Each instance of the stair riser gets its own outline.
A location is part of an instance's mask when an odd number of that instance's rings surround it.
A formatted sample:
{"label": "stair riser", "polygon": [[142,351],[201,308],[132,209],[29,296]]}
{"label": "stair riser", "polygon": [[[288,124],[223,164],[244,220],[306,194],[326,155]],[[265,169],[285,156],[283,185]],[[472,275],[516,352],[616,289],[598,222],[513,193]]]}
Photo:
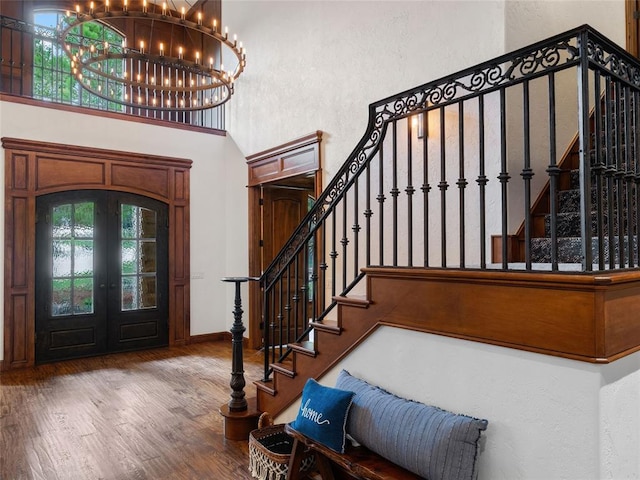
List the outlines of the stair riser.
{"label": "stair riser", "polygon": [[[580,238],[558,238],[558,262],[563,263],[582,263],[582,243]],[[551,263],[551,240],[547,238],[532,239],[531,246],[531,256],[534,263]],[[597,238],[592,238],[592,249],[593,263],[599,263],[599,242]],[[633,239],[634,248],[633,253],[633,262],[636,266],[639,262],[638,258],[638,236]],[[609,242],[607,238],[604,239],[604,262],[609,263]],[[615,238],[613,243],[614,249],[614,257],[617,263],[619,263],[619,239]],[[624,263],[629,264],[629,255],[628,242],[625,237],[624,244]]]}
{"label": "stair riser", "polygon": [[[577,213],[565,213],[557,215],[557,228],[556,230],[558,238],[569,237],[581,237],[581,216]],[[610,223],[607,215],[603,215],[603,233],[609,236],[609,225],[612,224],[613,228],[613,234],[617,236],[620,232],[619,227],[619,218],[615,214],[611,223]],[[545,238],[551,238],[551,215],[545,216]],[[591,219],[591,230],[594,234],[598,232],[597,221],[597,216],[594,212]],[[623,229],[622,233],[625,234],[628,232],[628,224],[626,216],[622,220]],[[635,230],[635,219],[632,219],[631,226]]]}

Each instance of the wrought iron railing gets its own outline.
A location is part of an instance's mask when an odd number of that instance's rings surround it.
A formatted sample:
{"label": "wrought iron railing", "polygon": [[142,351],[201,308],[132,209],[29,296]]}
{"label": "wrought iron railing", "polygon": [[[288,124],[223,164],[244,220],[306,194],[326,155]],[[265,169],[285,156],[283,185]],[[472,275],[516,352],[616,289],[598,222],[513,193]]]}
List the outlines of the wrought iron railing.
{"label": "wrought iron railing", "polygon": [[[70,64],[57,40],[57,33],[55,29],[0,15],[0,93],[15,95],[30,98],[52,104],[69,105],[96,110],[106,111],[144,118],[172,122],[185,125],[221,130],[225,129],[225,110],[224,105],[206,110],[196,111],[169,111],[127,107],[103,99],[84,90],[72,74]],[[123,65],[125,69],[132,71],[131,66]]]}
{"label": "wrought iron railing", "polygon": [[[265,381],[270,380],[271,364],[287,357],[291,343],[307,340],[314,322],[320,324],[335,305],[334,296],[348,294],[363,277],[363,266],[426,267],[467,269],[572,270],[579,272],[633,268],[639,264],[637,241],[640,212],[638,205],[640,166],[637,153],[640,142],[640,64],[614,43],[586,25],[506,55],[374,103],[369,108],[369,121],[366,133],[262,277],[265,361]],[[544,214],[534,214],[542,207]]]}

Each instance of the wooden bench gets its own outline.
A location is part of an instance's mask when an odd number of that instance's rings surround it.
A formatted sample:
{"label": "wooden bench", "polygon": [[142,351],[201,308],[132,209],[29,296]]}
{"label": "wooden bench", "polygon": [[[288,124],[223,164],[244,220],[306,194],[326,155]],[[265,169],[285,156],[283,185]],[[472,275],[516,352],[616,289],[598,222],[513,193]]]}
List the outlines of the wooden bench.
{"label": "wooden bench", "polygon": [[322,480],[333,480],[345,477],[344,473],[348,474],[350,478],[373,480],[419,480],[423,478],[389,461],[364,447],[354,447],[348,442],[343,455],[317,442],[292,428],[287,424],[284,429],[294,440],[287,475],[287,480],[298,480],[306,477],[300,473],[300,467],[304,452],[308,449],[312,450],[316,457],[316,464]]}

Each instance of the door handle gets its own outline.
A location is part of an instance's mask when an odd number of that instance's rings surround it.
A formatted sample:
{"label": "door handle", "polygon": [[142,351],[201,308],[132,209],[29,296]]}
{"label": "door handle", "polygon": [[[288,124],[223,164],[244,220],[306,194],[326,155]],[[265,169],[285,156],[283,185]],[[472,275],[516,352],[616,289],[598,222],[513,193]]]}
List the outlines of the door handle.
{"label": "door handle", "polygon": [[112,282],[109,286],[110,289],[114,289],[116,285],[113,283]]}
{"label": "door handle", "polygon": [[106,288],[105,287],[105,284],[99,284],[99,288],[102,289]]}

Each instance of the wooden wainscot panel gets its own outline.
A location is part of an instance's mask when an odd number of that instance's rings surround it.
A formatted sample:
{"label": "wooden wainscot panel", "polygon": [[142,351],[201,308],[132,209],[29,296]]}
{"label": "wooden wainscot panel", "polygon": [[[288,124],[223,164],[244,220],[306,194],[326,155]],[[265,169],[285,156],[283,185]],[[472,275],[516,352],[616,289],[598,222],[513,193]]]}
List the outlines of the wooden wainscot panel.
{"label": "wooden wainscot panel", "polygon": [[174,303],[175,308],[173,313],[175,321],[171,322],[172,328],[170,328],[170,338],[173,345],[185,344],[186,334],[189,330],[189,327],[187,323],[187,317],[185,314],[185,288],[182,286],[176,286],[174,290],[175,294]]}
{"label": "wooden wainscot panel", "polygon": [[174,199],[177,201],[183,201],[188,199],[187,195],[189,190],[189,186],[187,182],[188,177],[185,171],[181,170],[176,170],[178,171],[174,171],[174,183],[175,187]]}
{"label": "wooden wainscot panel", "polygon": [[273,157],[260,162],[259,164],[251,165],[249,169],[249,185],[253,185],[266,182],[274,178],[277,178],[280,172],[280,165],[279,158]]}
{"label": "wooden wainscot panel", "polygon": [[18,295],[12,295],[10,299],[10,317],[4,320],[12,323],[12,333],[9,344],[11,353],[10,359],[5,359],[11,362],[11,367],[20,366],[25,366],[34,362],[30,362],[29,348],[33,343],[33,329],[29,328],[27,319],[29,310],[27,303],[27,296],[23,294]]}
{"label": "wooden wainscot panel", "polygon": [[170,226],[175,232],[173,250],[174,248],[173,261],[173,277],[178,281],[186,279],[188,270],[186,263],[187,259],[183,253],[188,246],[187,244],[188,240],[185,235],[188,225],[185,216],[185,209],[182,207],[175,207],[173,210],[174,212],[172,225]]}
{"label": "wooden wainscot panel", "polygon": [[372,308],[382,323],[433,333],[591,362],[607,361],[596,348],[602,314],[596,308],[601,287],[597,277],[586,275],[548,274],[417,269],[409,270],[374,268],[366,268]]}
{"label": "wooden wainscot panel", "polygon": [[247,157],[248,173],[248,186],[253,186],[284,178],[318,170],[320,166],[319,143],[322,137],[322,131],[317,131],[300,138],[261,152],[251,155]]}
{"label": "wooden wainscot panel", "polygon": [[[604,355],[608,358],[616,358],[640,350],[640,278],[623,283],[623,275],[612,275],[613,283],[605,288],[603,308]],[[640,276],[640,273],[636,273],[636,277]]]}
{"label": "wooden wainscot panel", "polygon": [[29,239],[26,233],[31,220],[30,216],[29,199],[21,197],[14,197],[9,200],[11,207],[11,230],[6,233],[5,238],[10,239],[10,245],[6,245],[5,249],[11,248],[14,254],[10,257],[5,256],[5,260],[11,267],[10,288],[14,289],[18,288],[23,289],[27,288],[29,275]]}
{"label": "wooden wainscot panel", "polygon": [[143,190],[151,193],[155,197],[167,198],[169,195],[169,176],[166,168],[137,167],[129,165],[113,164],[111,170],[111,182],[114,187],[122,187],[128,190],[132,189]]}
{"label": "wooden wainscot panel", "polygon": [[10,188],[16,191],[23,191],[28,189],[28,185],[27,181],[28,177],[28,173],[29,155],[21,152],[12,152],[10,163],[11,181]]}
{"label": "wooden wainscot panel", "polygon": [[101,162],[92,162],[85,159],[63,159],[50,156],[36,155],[36,190],[40,191],[51,189],[57,189],[79,185],[96,186],[101,186],[105,184],[105,165]]}
{"label": "wooden wainscot panel", "polygon": [[317,144],[314,144],[303,150],[299,150],[295,154],[287,155],[283,155],[280,159],[280,169],[286,176],[291,176],[309,171],[317,168],[317,153],[316,155]]}

